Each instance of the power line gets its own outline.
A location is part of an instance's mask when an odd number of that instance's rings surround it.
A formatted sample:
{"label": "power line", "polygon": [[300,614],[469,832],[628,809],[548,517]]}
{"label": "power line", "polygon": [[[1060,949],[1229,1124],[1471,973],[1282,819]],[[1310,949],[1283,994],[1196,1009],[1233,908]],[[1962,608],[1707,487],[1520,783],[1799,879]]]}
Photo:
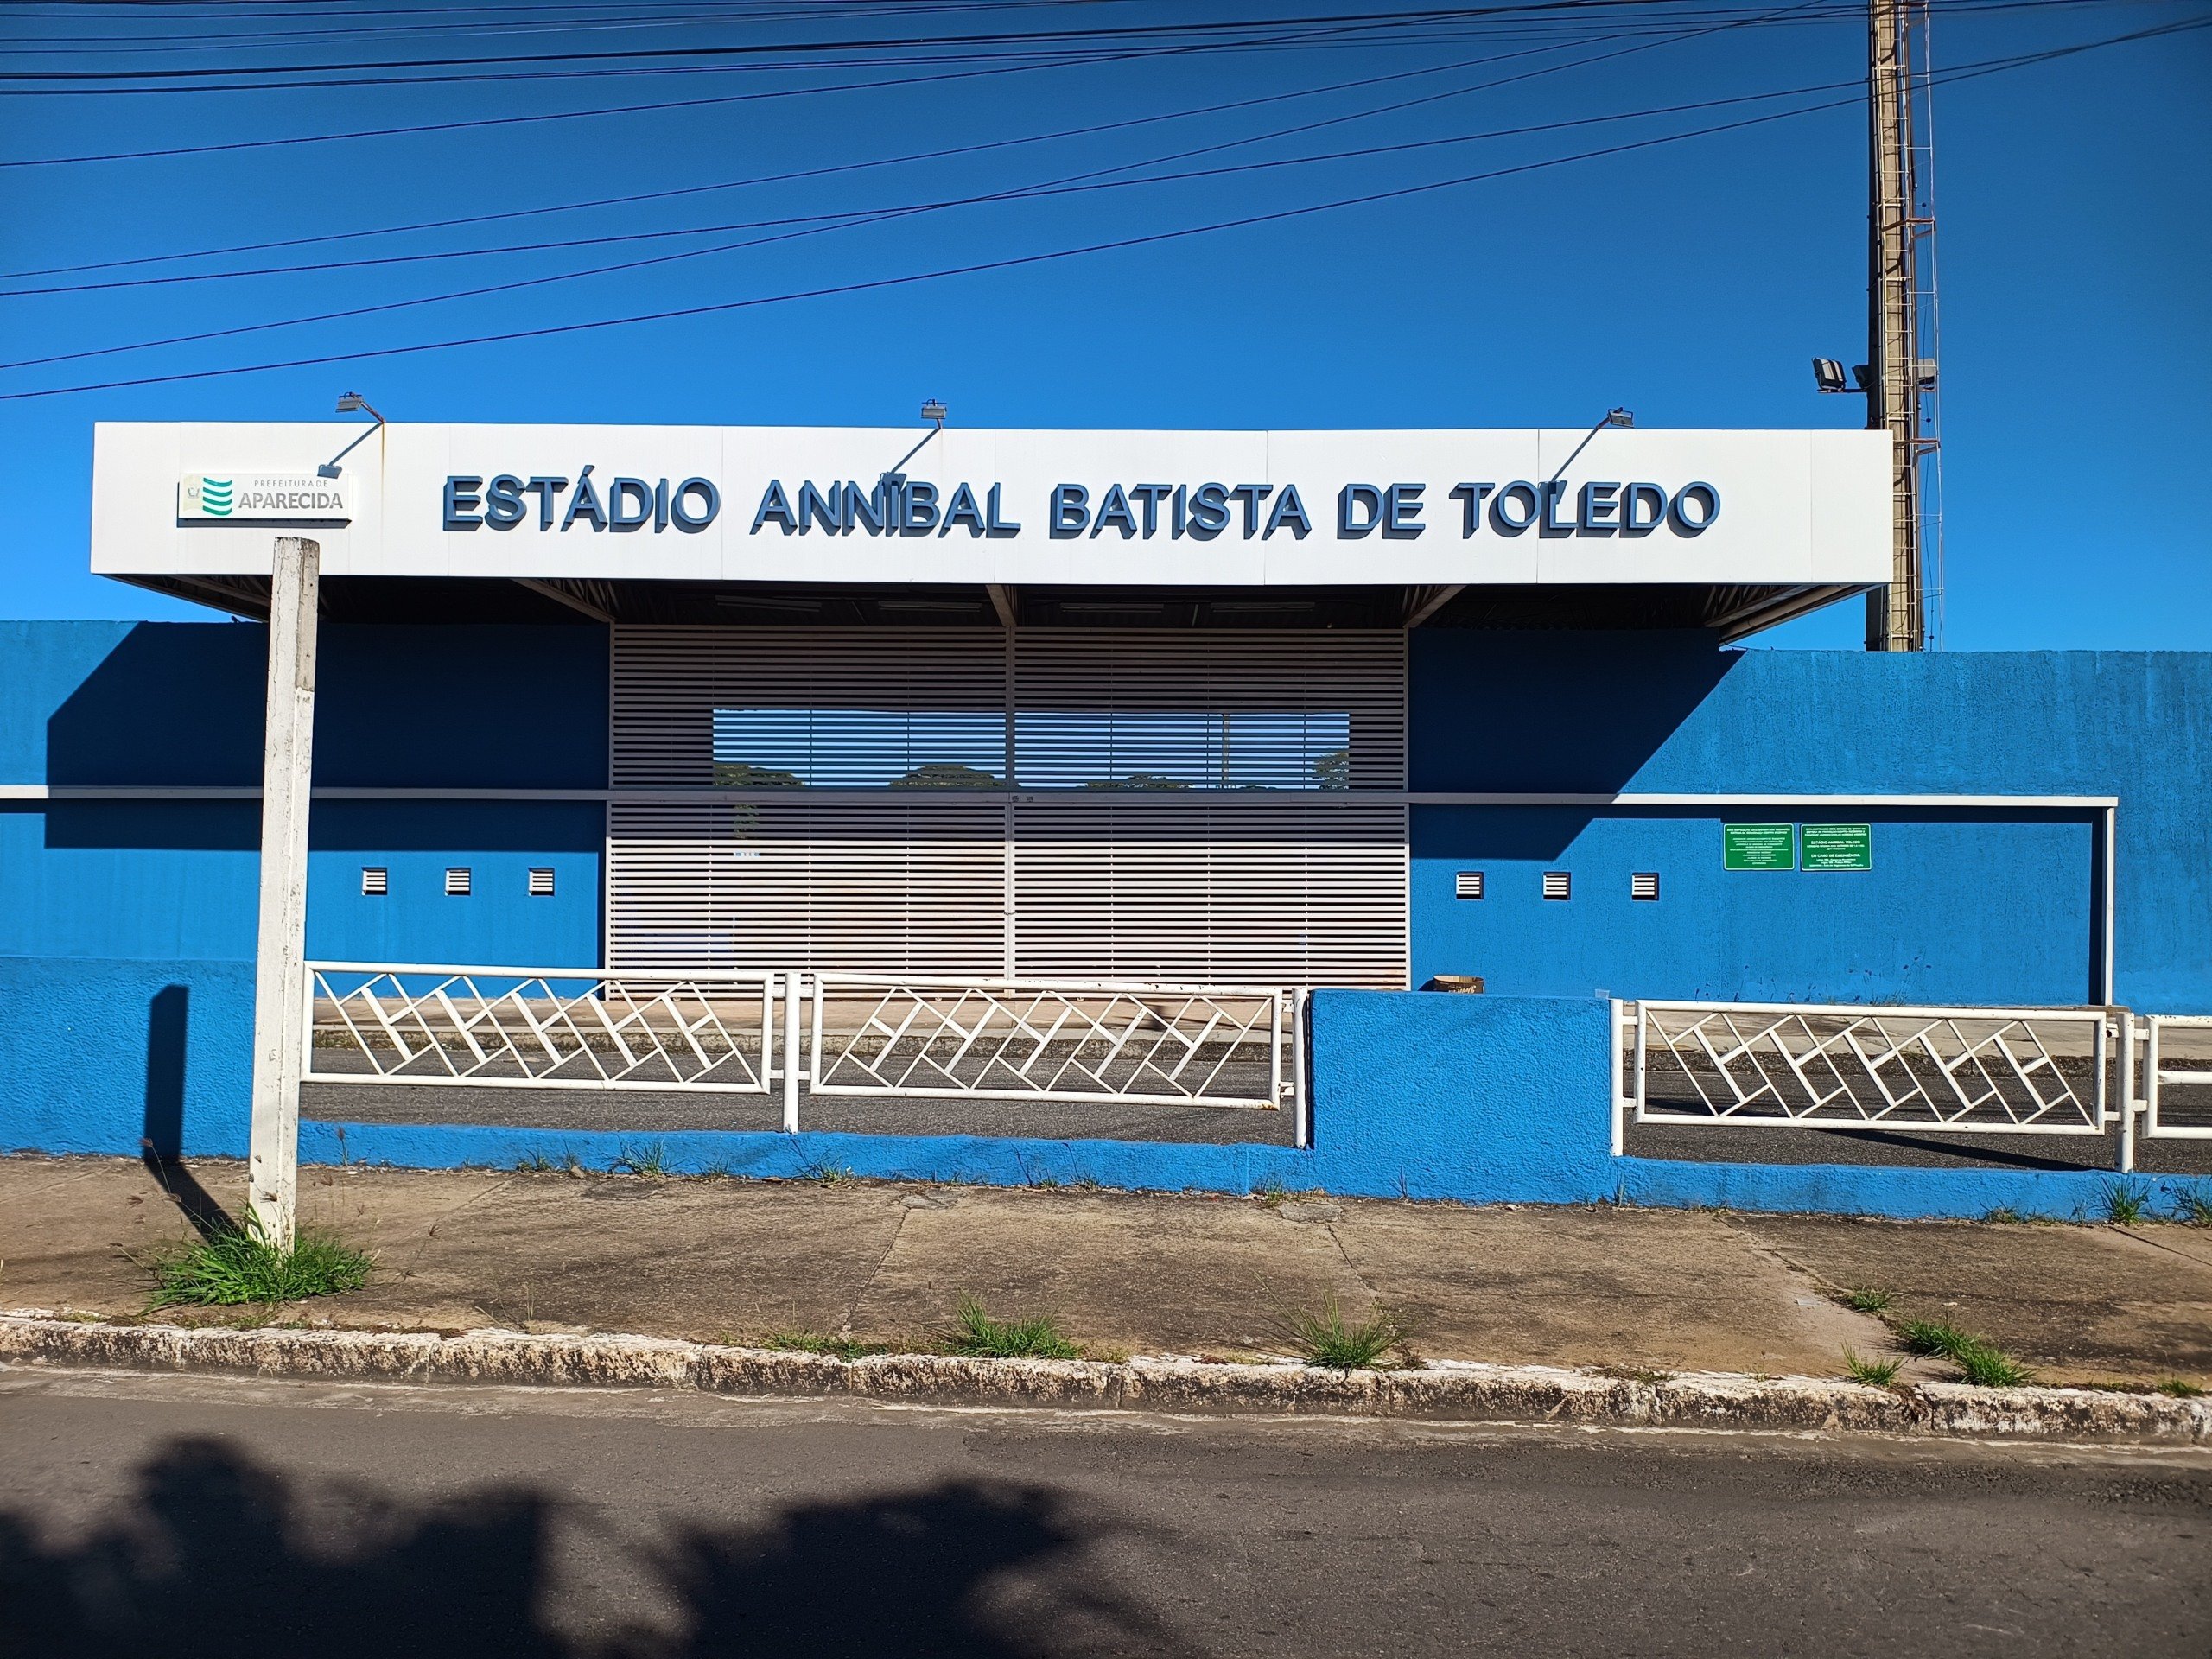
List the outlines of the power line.
{"label": "power line", "polygon": [[[968,35],[923,35],[684,47],[647,47],[527,55],[535,65],[671,60],[721,60],[779,54],[803,56],[821,53],[863,51],[901,54],[937,47],[1023,46],[1065,51],[1077,43],[1109,44],[1143,39],[1243,36],[1288,29],[1337,28],[1380,29],[1427,23],[1466,22],[1481,17],[1651,6],[1664,0],[1506,0],[1506,3],[1377,13],[1344,13]],[[68,70],[0,72],[0,80],[35,83],[128,80],[172,84],[247,75],[362,75],[368,72],[474,68],[516,62],[523,54],[509,53],[487,56],[344,60],[254,67],[200,66],[137,70]],[[407,84],[446,84],[452,77],[409,74]],[[119,94],[157,88],[111,86],[97,90]]]}
{"label": "power line", "polygon": [[[623,206],[759,183],[780,182],[860,170],[918,159],[938,159],[1072,137],[1080,137],[1387,83],[1538,54],[1560,48],[1545,47],[1323,86],[1218,104],[1197,110],[1135,118],[1052,134],[1029,136],[921,153],[918,156],[838,164],[742,181],[607,198],[574,207]],[[314,261],[224,271],[186,273],[0,292],[0,298],[63,292],[76,293],[449,260],[715,233],[795,220],[750,221],[600,235],[459,250],[444,250],[349,260]],[[1688,32],[1442,92],[1154,157],[1154,162],[1174,161],[1406,111],[1605,61],[1719,32],[1721,28]],[[569,207],[550,207],[442,221],[434,227],[572,210]],[[1116,172],[1154,162],[1139,162],[1099,171]],[[809,219],[836,219],[843,214],[827,213],[807,216]]]}
{"label": "power line", "polygon": [[[1084,126],[784,172],[648,192],[638,192],[542,207],[480,213],[400,225],[283,238],[188,251],[0,273],[1,282],[315,245],[665,200],[772,183],[789,182],[884,167],[957,157],[1192,118],[1454,72],[1491,61],[1561,49],[1554,44],[1486,59],[1474,59]],[[496,248],[416,257],[445,257],[511,251]],[[194,273],[194,277],[257,274],[262,272]],[[65,290],[21,289],[12,293],[80,291],[74,288]],[[280,267],[285,270],[321,267]]]}
{"label": "power line", "polygon": [[653,113],[896,87],[904,89],[1068,67],[1081,67],[1218,51],[1252,49],[1249,46],[1188,43],[1104,56],[1001,65],[887,80],[879,79],[815,86],[775,88],[637,104],[368,128],[334,133],[300,135],[55,157],[0,158],[0,168],[39,168],[114,162],[170,158],[396,137],[409,137],[617,116]]}
{"label": "power line", "polygon": [[[1386,201],[1403,200],[1482,182],[1751,128],[1859,104],[1854,97],[1446,179],[1074,246],[769,295],[427,342],[36,390],[0,393],[0,401],[24,401],[92,391],[212,379],[294,368],[381,359],[472,346],[550,338],[645,323],[681,320],[1037,265],[1103,252],[1162,244],[1224,231],[1283,222]],[[2135,41],[2166,36],[2212,27],[2212,17],[2170,23],[1940,78],[1946,85]]]}
{"label": "power line", "polygon": [[[1100,179],[1084,174],[992,193],[872,209],[815,214],[714,229],[766,229],[798,226],[774,234],[657,256],[298,317],[264,321],[205,332],[0,364],[0,370],[10,371],[386,313],[463,299],[475,298],[685,261],[823,233],[967,207],[1051,199],[1090,192],[1243,175],[1340,161],[1363,159],[1745,104],[1859,86],[1853,80],[1447,137],[1132,179]],[[1172,156],[1098,171],[1116,172],[1182,158]]]}
{"label": "power line", "polygon": [[[328,133],[302,134],[139,149],[40,157],[0,157],[0,169],[67,166],[255,151],[270,149],[495,129],[550,123],[700,109],[758,101],[879,90],[891,85],[904,88],[1068,67],[1081,67],[1206,51],[1250,50],[1249,43],[1217,43],[1134,49],[1122,55],[1000,65],[887,81],[880,79],[811,86],[785,87],[674,99],[444,121],[385,125]],[[2112,0],[1951,0],[1946,10],[1998,10],[2049,5],[2109,4]],[[1839,11],[1802,18],[1808,23],[1858,20],[1859,8],[1843,0]]]}

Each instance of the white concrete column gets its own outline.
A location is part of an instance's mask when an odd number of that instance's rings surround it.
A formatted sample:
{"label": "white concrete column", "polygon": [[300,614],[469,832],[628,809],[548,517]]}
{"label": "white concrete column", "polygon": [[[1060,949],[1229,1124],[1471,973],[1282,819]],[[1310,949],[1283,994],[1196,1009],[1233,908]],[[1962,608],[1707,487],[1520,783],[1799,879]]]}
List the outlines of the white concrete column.
{"label": "white concrete column", "polygon": [[299,1098],[304,1052],[308,988],[304,952],[308,839],[316,653],[320,543],[306,538],[278,537],[275,543],[270,616],[255,999],[249,1179],[250,1209],[269,1243],[289,1249],[295,1235]]}

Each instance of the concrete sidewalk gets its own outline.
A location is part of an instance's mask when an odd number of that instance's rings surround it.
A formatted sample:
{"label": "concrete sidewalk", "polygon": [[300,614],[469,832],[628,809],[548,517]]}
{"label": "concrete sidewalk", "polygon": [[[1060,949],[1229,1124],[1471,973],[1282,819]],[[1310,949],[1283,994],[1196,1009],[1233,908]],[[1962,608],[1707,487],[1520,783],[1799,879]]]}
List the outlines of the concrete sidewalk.
{"label": "concrete sidewalk", "polygon": [[[1885,1327],[1835,1300],[1850,1286],[1891,1290],[1894,1314],[1942,1319],[1988,1336],[2050,1382],[2145,1384],[2172,1377],[2212,1386],[2212,1231],[2158,1224],[2133,1228],[1877,1221],[1613,1208],[1491,1207],[1273,1197],[1245,1199],[1107,1192],[315,1167],[302,1170],[302,1218],[374,1253],[378,1269],[365,1289],[281,1312],[280,1318],[361,1328],[457,1332],[493,1324],[537,1331],[618,1332],[731,1343],[810,1332],[902,1347],[931,1347],[967,1293],[1002,1317],[1050,1313],[1089,1353],[1241,1357],[1285,1351],[1282,1319],[1333,1294],[1350,1312],[1388,1306],[1413,1322],[1414,1351],[1429,1358],[1826,1376],[1841,1374],[1841,1351],[1885,1351]],[[234,1216],[244,1188],[241,1165],[201,1162],[162,1181],[126,1160],[0,1158],[0,1308],[46,1307],[127,1318],[144,1310],[149,1280],[130,1256],[189,1234],[178,1195],[189,1179]],[[1946,1376],[1948,1367],[1916,1363],[1906,1376]]]}

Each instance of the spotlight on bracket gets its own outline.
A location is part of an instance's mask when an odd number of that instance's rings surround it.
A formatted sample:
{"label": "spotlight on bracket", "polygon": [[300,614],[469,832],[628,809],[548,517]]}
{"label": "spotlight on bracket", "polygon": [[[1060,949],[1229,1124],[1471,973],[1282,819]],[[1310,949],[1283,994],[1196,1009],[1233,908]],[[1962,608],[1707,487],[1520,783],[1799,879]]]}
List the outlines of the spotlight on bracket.
{"label": "spotlight on bracket", "polygon": [[1852,366],[1848,378],[1840,360],[1817,357],[1811,359],[1817,391],[1822,394],[1868,393],[1873,390],[1873,376],[1870,365],[1862,364]]}
{"label": "spotlight on bracket", "polygon": [[[336,413],[366,413],[375,423],[368,431],[372,432],[385,425],[385,418],[357,392],[348,391],[340,395],[336,403]],[[317,466],[317,476],[325,479],[335,479],[340,475],[342,469],[340,463],[347,454],[369,435],[365,431],[330,461]]]}
{"label": "spotlight on bracket", "polygon": [[921,407],[921,419],[932,422],[940,430],[945,423],[948,414],[947,405],[941,400],[931,398],[925,400]]}
{"label": "spotlight on bracket", "polygon": [[1614,407],[1607,411],[1603,423],[1604,427],[1611,429],[1633,429],[1635,423],[1634,416],[1631,411],[1621,407]]}

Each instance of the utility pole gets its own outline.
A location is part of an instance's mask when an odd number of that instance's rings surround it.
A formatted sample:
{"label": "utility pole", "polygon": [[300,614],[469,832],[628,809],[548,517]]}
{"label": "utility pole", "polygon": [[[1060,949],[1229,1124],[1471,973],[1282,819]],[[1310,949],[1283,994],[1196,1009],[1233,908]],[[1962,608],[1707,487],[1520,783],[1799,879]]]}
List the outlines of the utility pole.
{"label": "utility pole", "polygon": [[1925,531],[1929,526],[1921,462],[1936,449],[1933,251],[1921,246],[1934,229],[1932,206],[1925,194],[1928,136],[1914,128],[1926,124],[1926,0],[1869,0],[1870,218],[1868,427],[1889,432],[1892,444],[1892,576],[1888,585],[1868,592],[1866,638],[1868,650],[1913,651],[1926,645]]}
{"label": "utility pole", "polygon": [[320,547],[315,540],[282,537],[275,540],[270,609],[249,1157],[249,1203],[251,1215],[269,1244],[289,1249],[294,1243],[300,1088],[307,1047],[309,995],[304,958],[308,835],[315,683]]}

